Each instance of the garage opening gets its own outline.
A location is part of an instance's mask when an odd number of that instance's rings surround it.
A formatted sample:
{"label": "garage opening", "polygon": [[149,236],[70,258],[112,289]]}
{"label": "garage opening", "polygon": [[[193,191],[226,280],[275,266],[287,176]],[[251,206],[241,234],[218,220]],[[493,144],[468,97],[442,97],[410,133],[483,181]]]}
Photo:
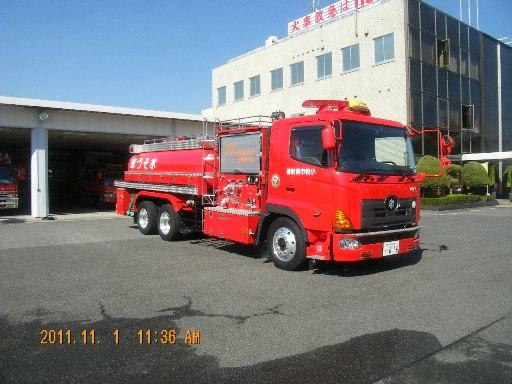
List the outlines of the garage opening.
{"label": "garage opening", "polygon": [[145,136],[59,131],[50,131],[48,137],[48,165],[49,205],[51,214],[81,213],[86,212],[114,210],[116,197],[113,183],[115,179],[121,178],[129,157],[128,148],[130,144],[143,141]]}
{"label": "garage opening", "polygon": [[[0,216],[6,216],[30,213],[30,154],[30,129],[6,128],[0,127],[0,186]],[[17,208],[13,208],[13,198],[17,197]]]}

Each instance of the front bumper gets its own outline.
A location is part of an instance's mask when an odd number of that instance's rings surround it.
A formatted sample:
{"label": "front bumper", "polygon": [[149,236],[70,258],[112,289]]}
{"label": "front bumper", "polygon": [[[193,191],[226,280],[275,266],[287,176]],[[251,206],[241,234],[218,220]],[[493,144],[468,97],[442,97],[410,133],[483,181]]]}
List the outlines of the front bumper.
{"label": "front bumper", "polygon": [[0,209],[14,209],[18,208],[19,202],[18,195],[14,194],[14,197],[10,196],[6,194],[0,194]]}
{"label": "front bumper", "polygon": [[[419,227],[412,227],[403,229],[395,230],[361,233],[334,234],[332,246],[333,254],[333,261],[347,262],[358,261],[369,259],[375,259],[384,257],[383,254],[384,243],[390,241],[399,241],[399,247],[398,254],[404,254],[415,250],[419,248]],[[339,244],[343,238],[357,239],[361,242],[361,246],[356,249],[342,249]]]}

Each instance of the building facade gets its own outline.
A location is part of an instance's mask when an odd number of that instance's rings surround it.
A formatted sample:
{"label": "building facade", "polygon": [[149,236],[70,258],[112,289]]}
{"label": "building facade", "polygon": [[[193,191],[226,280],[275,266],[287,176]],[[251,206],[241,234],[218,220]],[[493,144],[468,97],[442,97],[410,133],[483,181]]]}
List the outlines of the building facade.
{"label": "building facade", "polygon": [[[455,138],[454,160],[462,160],[462,154],[512,151],[512,48],[419,0],[349,0],[335,3],[290,23],[288,36],[281,39],[270,37],[264,46],[229,61],[212,71],[212,112],[216,118],[225,119],[254,115],[266,115],[279,110],[289,115],[312,112],[300,107],[305,99],[358,99],[366,102],[374,115],[410,124],[418,130],[438,127]],[[414,146],[416,155],[437,155],[436,141],[432,137],[419,135],[415,137]]]}

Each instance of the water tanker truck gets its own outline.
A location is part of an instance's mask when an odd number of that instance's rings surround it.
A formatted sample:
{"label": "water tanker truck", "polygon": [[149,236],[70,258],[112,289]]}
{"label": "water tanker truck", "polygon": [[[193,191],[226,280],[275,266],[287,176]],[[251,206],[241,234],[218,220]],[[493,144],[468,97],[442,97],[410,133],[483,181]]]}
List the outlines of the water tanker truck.
{"label": "water tanker truck", "polygon": [[419,132],[397,122],[373,117],[363,102],[328,100],[308,100],[302,106],[316,108],[315,114],[285,118],[281,112],[266,118],[261,116],[218,122],[215,137],[160,139],[130,146],[132,154],[122,180],[116,181],[117,195],[116,210],[118,214],[132,216],[142,235],[159,234],[162,239],[172,241],[184,233],[199,232],[205,235],[238,243],[263,247],[277,267],[288,270],[298,269],[310,259],[332,262],[354,262],[413,252],[419,247],[420,211],[419,203],[420,183],[427,176],[437,176],[416,173],[411,137],[416,134],[433,133],[437,136],[442,174],[454,141],[436,129]]}

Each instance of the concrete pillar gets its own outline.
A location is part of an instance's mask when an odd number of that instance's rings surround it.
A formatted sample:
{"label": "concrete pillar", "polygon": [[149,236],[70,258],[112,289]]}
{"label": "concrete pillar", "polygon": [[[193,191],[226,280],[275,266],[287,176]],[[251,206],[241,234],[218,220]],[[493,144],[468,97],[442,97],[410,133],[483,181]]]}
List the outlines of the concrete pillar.
{"label": "concrete pillar", "polygon": [[44,121],[38,118],[38,123],[36,128],[32,129],[31,134],[31,216],[40,218],[47,217],[49,213],[48,173],[48,132],[46,128],[44,128]]}
{"label": "concrete pillar", "polygon": [[[499,153],[503,151],[503,127],[502,104],[502,89],[501,56],[501,46],[498,42],[497,49],[497,62],[498,66],[497,70],[498,76],[498,132]],[[503,162],[499,160],[498,167],[499,177],[501,181],[503,174]],[[499,191],[501,192],[502,187]]]}

